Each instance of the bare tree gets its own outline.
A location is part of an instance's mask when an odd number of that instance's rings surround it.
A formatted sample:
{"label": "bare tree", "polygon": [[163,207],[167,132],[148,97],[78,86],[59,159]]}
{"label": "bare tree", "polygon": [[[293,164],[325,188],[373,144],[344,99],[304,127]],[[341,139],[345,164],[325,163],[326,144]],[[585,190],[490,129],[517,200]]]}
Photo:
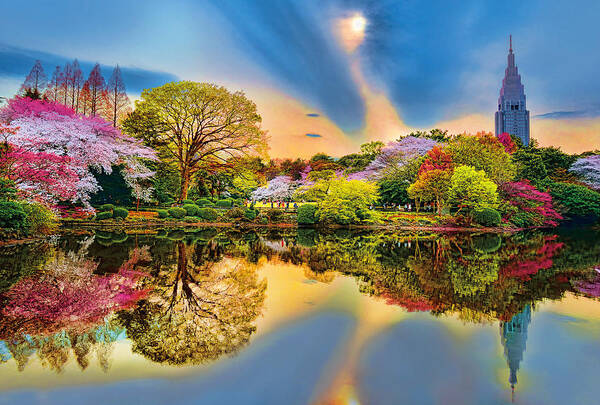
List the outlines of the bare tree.
{"label": "bare tree", "polygon": [[96,63],[89,76],[86,82],[87,82],[89,88],[90,108],[90,115],[95,116],[101,112],[102,108],[103,100],[106,95],[106,89],[105,82],[104,78],[101,73],[100,65]]}
{"label": "bare tree", "polygon": [[46,93],[46,97],[52,101],[59,101],[59,96],[61,89],[61,85],[63,81],[62,72],[60,66],[56,66],[54,71]]}
{"label": "bare tree", "polygon": [[47,86],[47,78],[44,72],[43,66],[41,64],[40,60],[36,60],[36,61],[30,72],[27,76],[24,82],[21,87],[21,91],[24,92],[28,90],[36,92],[41,95]]}
{"label": "bare tree", "polygon": [[118,64],[114,69],[107,85],[107,108],[114,127],[118,126],[117,125],[118,118],[123,116],[129,110],[131,103],[127,95],[125,85],[122,78],[121,71]]}

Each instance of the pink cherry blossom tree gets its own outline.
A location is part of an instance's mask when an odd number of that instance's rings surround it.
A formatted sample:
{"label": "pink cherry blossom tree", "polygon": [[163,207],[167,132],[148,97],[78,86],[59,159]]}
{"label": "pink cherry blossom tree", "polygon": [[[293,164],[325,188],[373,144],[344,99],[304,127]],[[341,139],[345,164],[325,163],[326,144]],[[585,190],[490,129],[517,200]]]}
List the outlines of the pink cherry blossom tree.
{"label": "pink cherry blossom tree", "polygon": [[[44,169],[49,173],[60,174],[67,164],[69,176],[63,181],[65,187],[70,186],[70,190],[64,190],[55,198],[61,198],[66,194],[73,193],[72,201],[80,201],[88,206],[90,195],[99,189],[98,183],[90,170],[91,168],[111,174],[113,165],[126,164],[130,178],[138,178],[148,176],[150,172],[142,165],[130,166],[138,158],[156,159],[154,151],[144,146],[138,141],[124,134],[100,117],[87,117],[76,113],[71,109],[54,102],[39,101],[22,98],[15,98],[1,111],[0,116],[10,123],[10,127],[18,130],[7,134],[5,141],[15,146],[17,151],[26,151],[30,155],[22,155],[33,159],[39,152],[63,158],[60,162],[55,159],[48,162]],[[37,183],[32,179],[27,185],[28,190]],[[141,169],[143,173],[135,174],[135,168]],[[66,181],[75,179],[74,173],[77,177],[77,181]]]}

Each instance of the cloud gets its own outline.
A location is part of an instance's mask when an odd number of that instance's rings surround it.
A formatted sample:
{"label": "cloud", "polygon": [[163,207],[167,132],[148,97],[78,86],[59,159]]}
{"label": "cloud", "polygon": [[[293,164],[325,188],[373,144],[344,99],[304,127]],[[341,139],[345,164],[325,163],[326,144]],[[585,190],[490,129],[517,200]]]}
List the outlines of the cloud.
{"label": "cloud", "polygon": [[592,109],[590,110],[586,110],[564,111],[557,111],[541,114],[536,115],[532,118],[541,119],[554,119],[552,120],[561,119],[570,119],[587,118],[591,118],[600,116],[600,110],[596,109]]}
{"label": "cloud", "polygon": [[229,26],[226,29],[234,35],[239,48],[251,62],[257,65],[269,75],[269,79],[273,81],[287,93],[320,110],[344,130],[349,132],[359,129],[363,124],[365,111],[364,104],[350,71],[347,55],[343,50],[332,32],[331,26],[332,22],[326,5],[313,2],[280,1],[268,3],[230,0],[225,2],[218,1],[218,9]]}
{"label": "cloud", "polygon": [[[37,59],[41,61],[49,80],[56,65],[62,67],[68,62],[72,62],[73,58],[55,54],[33,50],[26,49],[0,44],[0,76],[13,78],[23,81]],[[122,74],[128,93],[140,93],[143,89],[159,86],[167,82],[178,80],[177,76],[168,73],[125,66],[121,66]],[[85,77],[91,70],[96,62],[85,61],[79,61]],[[115,67],[101,64],[101,69],[106,81],[110,77],[111,71]]]}
{"label": "cloud", "polygon": [[307,113],[306,116],[311,117],[319,117],[320,115],[321,114],[313,113]]}
{"label": "cloud", "polygon": [[316,138],[321,138],[322,136],[318,134],[312,133],[307,133],[305,134],[307,137]]}

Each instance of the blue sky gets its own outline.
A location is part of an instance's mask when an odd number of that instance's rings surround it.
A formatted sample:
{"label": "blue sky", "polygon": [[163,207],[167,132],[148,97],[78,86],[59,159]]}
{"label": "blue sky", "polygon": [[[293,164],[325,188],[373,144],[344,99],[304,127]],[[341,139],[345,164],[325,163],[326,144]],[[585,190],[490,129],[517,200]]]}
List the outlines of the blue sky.
{"label": "blue sky", "polygon": [[[548,1],[544,0],[488,2],[465,0],[460,2],[401,0],[189,0],[161,1],[105,0],[101,2],[85,0],[33,0],[26,3],[14,1],[4,2],[0,35],[0,95],[6,96],[28,71],[31,60],[39,57],[48,71],[58,62],[77,57],[87,68],[95,61],[107,66],[118,63],[127,70],[126,82],[132,94],[175,78],[218,82],[237,89],[267,89],[285,94],[305,106],[308,113],[319,113],[351,137],[364,129],[368,108],[362,85],[384,94],[407,126],[424,128],[471,114],[493,115],[506,61],[508,35],[513,34],[517,63],[522,74],[530,111],[541,119],[591,118],[600,116],[600,82],[597,69],[600,64],[600,26],[596,21],[600,13],[600,2],[590,0]],[[349,53],[342,47],[334,29],[336,21],[358,13],[367,20],[363,38],[356,51]],[[356,65],[360,73],[360,81],[356,76]]]}

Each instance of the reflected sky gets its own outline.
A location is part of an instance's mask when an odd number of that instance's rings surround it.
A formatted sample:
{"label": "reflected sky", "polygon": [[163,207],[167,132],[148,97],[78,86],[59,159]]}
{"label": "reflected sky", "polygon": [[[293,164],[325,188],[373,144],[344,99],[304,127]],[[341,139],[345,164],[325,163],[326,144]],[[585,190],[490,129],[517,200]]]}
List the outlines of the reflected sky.
{"label": "reflected sky", "polygon": [[[113,280],[124,270],[149,274],[137,281],[139,290],[150,291],[133,306],[127,306],[91,328],[77,330],[71,323],[57,328],[46,323],[40,334],[23,336],[9,331],[16,326],[1,319],[0,404],[59,403],[84,403],[197,404],[243,403],[248,404],[448,404],[500,404],[513,402],[523,404],[591,404],[600,393],[598,386],[600,344],[600,303],[595,298],[584,296],[571,286],[590,274],[580,254],[574,261],[572,233],[544,239],[503,237],[499,247],[489,241],[468,244],[485,255],[493,250],[500,267],[498,279],[471,297],[455,296],[443,310],[427,291],[428,284],[437,283],[443,296],[442,274],[416,284],[435,309],[431,312],[406,305],[406,276],[382,287],[386,266],[415,269],[415,244],[421,243],[420,265],[426,263],[425,246],[411,235],[397,236],[367,235],[312,235],[311,243],[300,244],[295,233],[233,236],[209,232],[209,240],[186,241],[178,234],[165,232],[164,237],[133,235],[114,237],[115,243],[81,238],[64,238],[48,249],[54,251],[40,266],[8,287],[9,293],[21,281],[43,274],[50,281],[52,262],[86,246],[86,258],[110,272],[93,276]],[[247,342],[234,352],[225,352],[216,359],[179,366],[160,361],[134,347],[147,341],[130,335],[136,331],[119,322],[123,313],[141,313],[144,301],[161,303],[155,291],[172,278],[160,278],[181,269],[181,249],[185,249],[185,271],[203,280],[194,296],[206,298],[206,289],[213,295],[220,284],[214,284],[215,274],[229,276],[228,270],[244,264],[253,277],[241,279],[247,285],[266,284],[259,317],[248,319],[255,328]],[[528,245],[535,253],[550,243],[564,243],[563,253],[553,256],[553,265],[519,282],[536,287],[493,298],[515,286],[507,282],[503,269],[515,270],[514,263],[504,257],[505,250]],[[343,250],[336,250],[336,261],[324,260],[333,270],[320,271],[316,262],[306,259],[342,246],[364,246],[370,243],[385,254],[366,261],[375,267],[362,275],[342,260]],[[520,300],[519,294],[529,293],[529,302],[514,313],[494,312],[511,305],[481,303],[486,300]],[[21,339],[20,351],[30,359],[19,369],[12,347]],[[136,246],[148,246],[152,259],[134,254]],[[100,258],[110,253],[112,270],[103,267]],[[406,262],[396,249],[407,249]],[[60,339],[70,339],[70,345],[59,344]],[[215,263],[207,277],[207,263]],[[269,250],[268,245],[278,246],[278,251]],[[208,249],[211,240],[220,244]],[[599,258],[592,250],[591,260]],[[7,266],[0,255],[0,266]],[[115,261],[116,251],[123,257]],[[541,273],[553,271],[553,277]],[[467,242],[455,240],[462,247]]]}

